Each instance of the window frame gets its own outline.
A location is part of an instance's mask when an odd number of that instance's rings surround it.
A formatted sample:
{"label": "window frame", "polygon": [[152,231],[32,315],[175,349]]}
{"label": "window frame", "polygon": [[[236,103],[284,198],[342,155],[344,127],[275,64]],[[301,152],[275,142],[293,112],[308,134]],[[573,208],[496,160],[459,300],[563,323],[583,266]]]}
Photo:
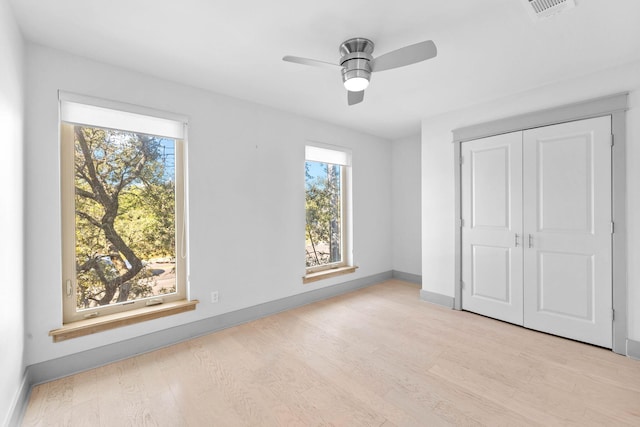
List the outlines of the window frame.
{"label": "window frame", "polygon": [[[317,280],[318,277],[323,278],[323,273],[330,274],[338,270],[345,270],[347,273],[355,271],[355,268],[350,268],[353,264],[352,256],[351,207],[352,202],[351,187],[351,180],[352,168],[351,159],[352,155],[350,149],[331,145],[315,143],[308,143],[305,147],[305,163],[310,162],[323,163],[331,165],[336,165],[340,167],[340,214],[341,240],[340,245],[341,257],[341,261],[308,267],[305,266],[305,276],[302,278],[304,283]],[[310,159],[308,151],[309,147],[336,152],[344,158],[343,164],[336,163],[315,158]],[[306,206],[305,208],[305,229],[306,227]]]}
{"label": "window frame", "polygon": [[[188,298],[187,278],[188,274],[187,241],[187,221],[186,202],[187,198],[186,173],[186,120],[182,120],[184,134],[182,138],[166,137],[175,141],[175,228],[176,292],[164,295],[160,295],[85,309],[77,310],[77,288],[75,246],[75,162],[74,155],[75,137],[74,130],[75,126],[107,128],[89,123],[75,123],[64,120],[61,113],[59,123],[60,175],[62,250],[62,315],[63,325],[135,310],[146,309],[152,310],[160,304],[184,300]],[[90,106],[96,106],[120,112],[138,114],[151,118],[176,119],[142,107],[132,106],[80,96],[80,101],[76,100],[78,96],[64,96],[60,95],[61,105],[64,100],[70,99],[74,102],[80,102]],[[122,129],[123,131],[135,133],[133,129]],[[150,134],[148,131],[138,133]]]}

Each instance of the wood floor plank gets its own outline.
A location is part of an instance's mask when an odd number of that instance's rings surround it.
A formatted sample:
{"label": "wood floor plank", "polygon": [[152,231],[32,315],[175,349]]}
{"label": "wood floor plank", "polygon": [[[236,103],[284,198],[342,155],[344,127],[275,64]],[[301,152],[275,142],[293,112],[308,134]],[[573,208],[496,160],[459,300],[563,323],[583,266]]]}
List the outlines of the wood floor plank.
{"label": "wood floor plank", "polygon": [[455,311],[420,301],[418,286],[397,280],[390,281],[251,322],[34,387],[23,422],[24,426],[380,426],[388,427],[415,426],[640,425],[640,362],[617,355],[608,350],[521,328],[471,313]]}
{"label": "wood floor plank", "polygon": [[[276,373],[285,376],[304,371],[305,366],[311,369],[313,373],[310,379],[298,374],[294,377],[289,377],[286,381],[282,381],[282,377],[277,380],[291,384],[296,388],[296,392],[302,393],[320,382],[326,387],[344,391],[349,395],[357,396],[358,400],[364,402],[390,421],[400,425],[422,425],[418,421],[391,404],[383,397],[386,391],[373,381],[367,372],[360,369],[354,371],[352,363],[345,363],[347,356],[346,343],[326,335],[318,329],[317,333],[307,334],[307,337],[322,337],[318,340],[290,339],[282,340],[296,345],[290,347],[283,343],[284,352],[277,364],[265,367],[270,377]],[[263,330],[273,339],[278,340],[271,328]],[[278,367],[286,367],[286,369],[279,371]],[[308,329],[313,330],[313,326],[307,325]],[[358,363],[358,367],[362,367],[362,363]],[[306,387],[300,386],[306,383]]]}

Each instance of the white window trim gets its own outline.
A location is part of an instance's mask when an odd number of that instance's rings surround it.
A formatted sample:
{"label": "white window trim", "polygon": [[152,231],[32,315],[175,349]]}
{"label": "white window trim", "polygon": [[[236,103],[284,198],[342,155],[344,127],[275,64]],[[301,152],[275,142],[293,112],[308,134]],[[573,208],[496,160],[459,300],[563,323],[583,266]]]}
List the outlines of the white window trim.
{"label": "white window trim", "polygon": [[[97,317],[101,318],[130,311],[143,309],[154,310],[153,306],[146,306],[150,299],[160,300],[164,303],[182,301],[188,299],[188,248],[187,239],[188,233],[187,210],[186,129],[187,121],[185,117],[146,108],[68,93],[60,92],[60,140],[61,174],[62,236],[62,273],[63,325]],[[71,118],[63,112],[63,103],[83,103],[91,107],[112,109],[121,112],[130,113],[149,117],[153,123],[154,119],[178,120],[183,126],[174,126],[174,129],[182,128],[181,134],[167,135],[158,135],[170,137],[176,141],[175,160],[176,192],[176,294],[158,296],[77,311],[76,294],[75,241],[75,196],[74,173],[74,127],[77,123],[69,123],[62,120]],[[100,127],[88,122],[81,125]],[[122,129],[135,132],[135,129]],[[70,296],[67,288],[70,284]],[[180,139],[174,136],[183,136]]]}

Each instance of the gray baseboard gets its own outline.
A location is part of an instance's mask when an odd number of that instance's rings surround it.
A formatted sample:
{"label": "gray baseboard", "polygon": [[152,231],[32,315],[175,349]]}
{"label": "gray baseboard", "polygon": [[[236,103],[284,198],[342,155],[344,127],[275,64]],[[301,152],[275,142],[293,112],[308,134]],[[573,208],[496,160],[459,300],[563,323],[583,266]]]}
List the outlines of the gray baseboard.
{"label": "gray baseboard", "polygon": [[422,283],[422,276],[420,275],[394,270],[392,270],[392,278],[401,280],[421,285]]}
{"label": "gray baseboard", "polygon": [[28,372],[26,370],[19,389],[16,393],[15,399],[5,421],[7,427],[21,426],[24,415],[29,399],[31,388],[31,383]]}
{"label": "gray baseboard", "polygon": [[442,306],[453,309],[454,305],[454,298],[449,296],[444,295],[437,293],[431,292],[424,290],[420,290],[420,298],[424,301]]}
{"label": "gray baseboard", "polygon": [[632,339],[627,339],[627,351],[626,353],[628,357],[638,360],[640,360],[640,341],[630,340]]}
{"label": "gray baseboard", "polygon": [[27,369],[31,385],[42,383],[108,364],[117,361],[172,345],[184,341],[287,310],[343,294],[381,282],[392,278],[392,272],[388,271],[370,276],[310,291],[231,312],[126,340],[28,366]]}

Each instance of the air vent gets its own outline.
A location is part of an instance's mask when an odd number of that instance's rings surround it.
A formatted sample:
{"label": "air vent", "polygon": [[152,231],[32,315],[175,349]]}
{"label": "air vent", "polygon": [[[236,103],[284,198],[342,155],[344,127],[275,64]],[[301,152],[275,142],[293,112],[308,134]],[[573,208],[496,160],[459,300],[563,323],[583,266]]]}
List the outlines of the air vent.
{"label": "air vent", "polygon": [[524,0],[527,10],[534,21],[550,17],[575,7],[575,0]]}

